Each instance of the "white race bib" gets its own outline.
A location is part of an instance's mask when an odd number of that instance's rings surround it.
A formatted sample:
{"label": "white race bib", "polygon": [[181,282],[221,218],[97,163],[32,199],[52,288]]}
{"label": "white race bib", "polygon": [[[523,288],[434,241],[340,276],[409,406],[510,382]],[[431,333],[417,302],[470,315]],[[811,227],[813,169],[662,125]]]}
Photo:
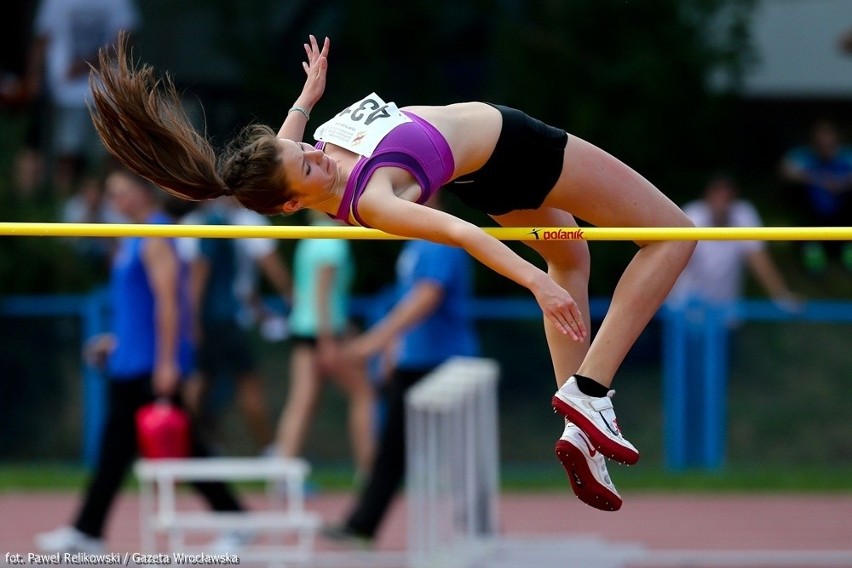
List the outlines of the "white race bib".
{"label": "white race bib", "polygon": [[330,120],[318,127],[314,134],[315,139],[341,147],[363,156],[370,157],[377,146],[386,135],[397,126],[411,121],[408,117],[401,113],[395,103],[385,103],[375,92],[351,105]]}

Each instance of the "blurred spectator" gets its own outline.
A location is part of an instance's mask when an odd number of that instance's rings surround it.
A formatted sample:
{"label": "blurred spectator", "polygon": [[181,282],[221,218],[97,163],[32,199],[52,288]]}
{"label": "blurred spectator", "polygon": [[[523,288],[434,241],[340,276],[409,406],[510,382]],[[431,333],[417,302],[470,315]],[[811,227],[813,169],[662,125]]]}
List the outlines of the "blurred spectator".
{"label": "blurred spectator", "polygon": [[48,106],[45,96],[39,95],[26,103],[27,124],[22,145],[18,150],[14,159],[14,187],[21,197],[29,198],[35,195],[43,186],[45,182],[45,143],[46,117]]}
{"label": "blurred spectator", "polygon": [[[777,304],[793,310],[799,302],[798,296],[792,292],[768,252],[765,241],[704,240],[699,241],[689,263],[678,279],[668,298],[669,305],[679,305],[694,299],[718,305],[734,302],[743,296],[743,268],[748,268],[768,294]],[[725,175],[718,175],[711,178],[706,185],[701,199],[686,204],[683,210],[697,227],[762,227],[762,221],[756,209],[750,202],[738,198],[738,187],[733,179]]]}
{"label": "blurred spectator", "polygon": [[72,192],[75,174],[95,165],[105,154],[92,124],[86,105],[89,89],[89,64],[97,64],[98,48],[115,43],[121,30],[132,31],[137,27],[138,15],[133,0],[41,0],[35,20],[35,36],[31,50],[27,74],[27,92],[34,96],[45,95],[49,103],[51,136],[49,144],[54,190],[65,198]]}
{"label": "blurred spectator", "polygon": [[18,151],[14,161],[14,172],[12,189],[24,197],[31,197],[41,183],[41,132],[43,128],[42,109],[33,95],[29,90],[26,78],[28,69],[28,50],[32,42],[32,22],[36,8],[37,0],[21,0],[4,5],[3,17],[0,21],[0,31],[4,40],[4,49],[0,51],[0,109],[25,119],[25,133],[22,148]]}
{"label": "blurred spectator", "polygon": [[[852,148],[842,144],[839,130],[833,122],[821,120],[813,125],[809,145],[792,148],[782,159],[781,174],[783,179],[804,189],[810,222],[817,226],[852,226]],[[846,270],[852,272],[852,243],[836,241],[822,242],[810,242],[803,244],[804,265],[811,273],[818,274],[825,272],[831,256],[839,257]]]}
{"label": "blurred spectator", "polygon": [[376,457],[370,470],[370,476],[360,493],[356,502],[342,524],[326,527],[324,532],[327,537],[340,541],[373,541],[405,476],[405,394],[423,377],[452,356],[475,356],[478,351],[478,342],[469,309],[472,298],[472,274],[470,257],[464,250],[426,241],[412,240],[405,243],[397,262],[397,290],[399,299],[387,315],[354,341],[346,350],[362,363],[370,356],[381,354],[390,359],[387,366],[391,372],[384,383],[385,418]]}
{"label": "blurred spectator", "polygon": [[[105,365],[109,381],[108,413],[99,449],[99,461],[72,525],[37,535],[35,541],[38,549],[45,552],[80,552],[97,553],[103,549],[103,533],[109,511],[137,452],[135,414],[138,409],[158,398],[167,398],[181,405],[180,382],[193,367],[193,352],[190,335],[190,308],[186,291],[186,267],[180,262],[172,239],[130,237],[121,239],[113,261],[110,284],[113,314],[113,332],[92,338],[87,348],[87,358],[94,364]],[[160,210],[157,200],[159,191],[146,181],[124,171],[115,171],[106,178],[107,193],[119,212],[135,223],[166,223],[172,221]],[[242,507],[223,483],[205,482],[194,486],[216,511],[237,511]],[[192,446],[194,456],[207,456],[206,449],[195,439]]]}
{"label": "blurred spectator", "polygon": [[[307,434],[325,378],[331,378],[346,394],[349,400],[349,433],[357,472],[364,476],[369,469],[374,447],[373,415],[374,409],[374,393],[364,368],[340,364],[341,345],[348,326],[348,305],[354,269],[349,241],[341,239],[301,239],[296,246],[293,265],[294,288],[293,307],[289,318],[292,346],[290,356],[289,389],[286,402],[279,420],[277,438],[278,450],[281,455],[291,457],[301,454]],[[321,213],[309,212],[312,225],[328,225],[337,223]]]}
{"label": "blurred spectator", "polygon": [[[258,449],[266,449],[274,439],[262,376],[258,372],[252,349],[249,329],[255,321],[265,322],[275,317],[262,306],[257,289],[257,273],[259,267],[278,294],[285,306],[290,304],[291,284],[289,270],[285,267],[277,250],[277,241],[270,239],[180,239],[180,254],[190,265],[191,296],[196,320],[195,331],[199,349],[198,370],[189,383],[187,391],[188,404],[207,430],[213,430],[218,425],[213,417],[220,414],[218,401],[232,394],[235,385],[237,405]],[[269,225],[269,219],[237,206],[232,198],[222,198],[208,203],[184,218],[184,223],[214,225]]]}
{"label": "blurred spectator", "polygon": [[847,54],[852,54],[852,28],[851,28],[841,35],[838,41],[839,46],[841,50]]}
{"label": "blurred spectator", "polygon": [[[744,274],[746,267],[778,307],[790,312],[800,310],[802,300],[791,291],[771,257],[764,241],[744,240],[700,240],[697,244],[690,261],[676,282],[666,301],[666,305],[671,311],[669,315],[679,319],[683,324],[679,331],[683,349],[681,363],[685,375],[681,402],[684,408],[684,425],[691,439],[706,440],[710,408],[706,402],[712,393],[707,380],[711,366],[719,373],[716,377],[727,377],[728,358],[717,359],[718,353],[727,354],[727,345],[733,341],[740,322],[735,311],[727,309],[744,296]],[[702,197],[685,205],[682,209],[697,227],[757,227],[763,225],[758,212],[750,202],[738,198],[737,182],[726,175],[717,175],[710,178],[705,186]],[[706,466],[705,444],[685,444],[683,458],[685,466]],[[713,323],[716,316],[723,318],[719,322],[730,333],[715,335],[717,329]],[[716,348],[709,347],[708,337],[715,337]]]}
{"label": "blurred spectator", "polygon": [[36,0],[18,0],[18,1],[4,5],[4,16],[0,22],[0,30],[4,38],[4,49],[0,51],[0,105],[6,109],[13,109],[25,103],[26,97],[26,89],[22,79],[26,71],[27,49],[31,41],[30,33]]}
{"label": "blurred spectator", "polygon": [[[94,176],[87,176],[82,182],[77,191],[63,206],[61,221],[69,223],[122,223],[128,221],[114,209],[106,198],[103,184],[101,178]],[[80,237],[72,239],[72,245],[83,261],[92,268],[98,271],[108,265],[116,240],[111,238]]]}

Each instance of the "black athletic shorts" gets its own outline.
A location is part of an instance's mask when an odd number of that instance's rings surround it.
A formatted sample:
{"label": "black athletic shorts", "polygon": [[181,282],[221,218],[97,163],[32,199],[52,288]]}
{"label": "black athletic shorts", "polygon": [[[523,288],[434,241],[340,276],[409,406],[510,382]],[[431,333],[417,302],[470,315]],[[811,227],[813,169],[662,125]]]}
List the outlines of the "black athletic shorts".
{"label": "black athletic shorts", "polygon": [[[291,334],[290,336],[290,340],[293,346],[303,346],[312,348],[316,348],[318,343],[318,337],[313,335]],[[342,339],[343,335],[335,335],[335,340],[339,341]]]}
{"label": "black athletic shorts", "polygon": [[304,346],[312,348],[316,348],[318,340],[316,336],[303,335],[297,334],[291,334],[289,338],[293,346]]}
{"label": "black athletic shorts", "polygon": [[458,178],[445,187],[467,205],[491,215],[502,215],[515,210],[539,208],[561,174],[568,135],[566,131],[548,125],[518,110],[500,105],[491,105],[501,113],[503,124],[495,149],[485,165],[477,171]]}

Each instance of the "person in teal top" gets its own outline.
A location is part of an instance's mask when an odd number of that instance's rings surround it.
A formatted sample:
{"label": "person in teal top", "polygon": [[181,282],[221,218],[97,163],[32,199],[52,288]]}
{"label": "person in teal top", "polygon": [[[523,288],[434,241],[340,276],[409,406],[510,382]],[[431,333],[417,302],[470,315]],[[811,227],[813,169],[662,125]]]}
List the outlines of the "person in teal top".
{"label": "person in teal top", "polygon": [[[296,246],[293,263],[294,295],[292,310],[289,317],[289,328],[292,335],[313,340],[322,335],[342,336],[348,322],[348,303],[354,272],[350,243],[343,239],[302,239]],[[334,224],[334,221],[316,215],[313,225]]]}
{"label": "person in teal top", "polygon": [[[363,369],[340,365],[341,344],[348,325],[348,305],[354,269],[349,242],[341,239],[304,239],[297,242],[293,264],[293,302],[289,322],[292,344],[289,376],[290,382],[287,400],[279,421],[277,439],[279,454],[289,457],[300,455],[316,403],[325,379],[330,377],[349,397],[349,431],[357,471],[366,472],[372,459],[373,449],[373,414],[374,396],[373,389]],[[312,214],[311,220],[314,225],[337,223],[321,214]]]}

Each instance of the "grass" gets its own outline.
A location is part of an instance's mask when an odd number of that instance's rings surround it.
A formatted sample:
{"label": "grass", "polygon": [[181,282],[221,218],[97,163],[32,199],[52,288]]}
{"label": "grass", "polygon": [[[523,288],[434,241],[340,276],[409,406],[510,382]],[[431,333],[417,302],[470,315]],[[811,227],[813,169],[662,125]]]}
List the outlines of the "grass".
{"label": "grass", "polygon": [[[693,471],[674,473],[652,466],[639,465],[629,468],[611,465],[610,470],[619,490],[629,492],[690,492],[825,493],[852,492],[852,467],[826,468],[731,467],[715,472]],[[0,494],[7,493],[55,491],[61,492],[82,490],[87,478],[87,471],[81,465],[47,462],[36,464],[12,463],[0,464]],[[563,470],[555,462],[551,464],[521,465],[504,464],[501,469],[502,490],[506,492],[536,492],[569,491]],[[309,483],[319,491],[351,491],[353,487],[351,470],[344,466],[320,465],[315,467]],[[248,489],[260,489],[260,484],[246,483],[238,486]]]}
{"label": "grass", "polygon": [[[813,468],[780,469],[776,467],[731,467],[715,472],[700,471],[672,472],[656,467],[635,466],[630,468],[610,464],[609,469],[615,483],[620,491],[635,492],[688,492],[711,493],[715,492],[804,493],[852,492],[852,467],[848,467],[829,470]],[[535,468],[504,466],[501,473],[503,491],[558,491],[567,488],[566,477],[557,463],[552,467]]]}

